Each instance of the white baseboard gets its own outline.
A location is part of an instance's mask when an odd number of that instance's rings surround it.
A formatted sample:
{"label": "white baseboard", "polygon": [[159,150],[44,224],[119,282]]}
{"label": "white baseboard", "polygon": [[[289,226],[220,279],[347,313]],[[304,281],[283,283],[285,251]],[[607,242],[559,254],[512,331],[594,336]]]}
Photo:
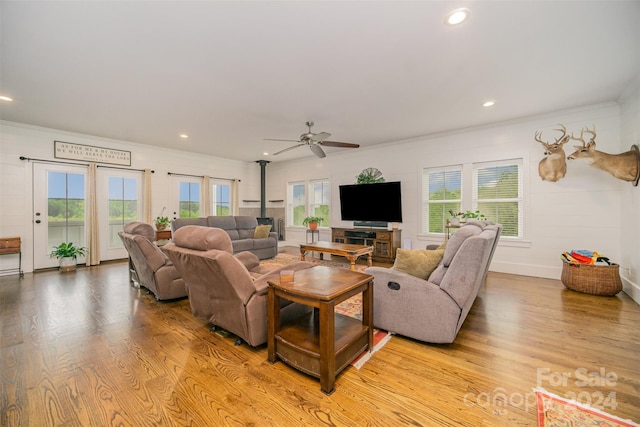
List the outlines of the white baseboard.
{"label": "white baseboard", "polygon": [[622,276],[623,291],[631,298],[640,305],[640,286],[636,283],[631,282],[628,278]]}
{"label": "white baseboard", "polygon": [[491,264],[490,271],[520,275],[560,280],[562,268],[560,267],[552,267],[519,263],[513,263],[501,261],[497,261],[494,259]]}
{"label": "white baseboard", "polygon": [[[493,260],[491,264],[490,271],[520,275],[560,280],[562,271],[562,267],[552,267],[518,263],[513,263],[497,261]],[[640,286],[626,278],[621,276],[623,287],[623,292],[633,299],[636,303],[640,304]]]}

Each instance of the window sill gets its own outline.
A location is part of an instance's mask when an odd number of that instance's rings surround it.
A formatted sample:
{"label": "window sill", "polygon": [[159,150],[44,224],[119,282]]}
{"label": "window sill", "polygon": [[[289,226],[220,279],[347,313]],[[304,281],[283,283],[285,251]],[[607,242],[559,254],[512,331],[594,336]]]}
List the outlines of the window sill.
{"label": "window sill", "polygon": [[515,247],[528,248],[532,246],[532,241],[528,240],[511,238],[503,237],[501,237],[498,243],[498,246]]}
{"label": "window sill", "polygon": [[[501,236],[497,246],[508,247],[513,247],[528,248],[532,246],[532,241],[528,240],[507,237]],[[444,238],[444,234],[430,234],[424,235],[417,235],[417,240],[426,242],[429,244],[439,244],[443,242]]]}

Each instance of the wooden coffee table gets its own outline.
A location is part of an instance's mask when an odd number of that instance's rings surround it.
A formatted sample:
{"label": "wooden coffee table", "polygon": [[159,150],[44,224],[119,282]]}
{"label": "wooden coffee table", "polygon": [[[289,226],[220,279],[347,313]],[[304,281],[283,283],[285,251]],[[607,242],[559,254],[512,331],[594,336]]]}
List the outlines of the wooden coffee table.
{"label": "wooden coffee table", "polygon": [[323,253],[327,253],[346,257],[350,261],[350,270],[355,270],[355,263],[358,257],[364,255],[368,255],[368,267],[372,266],[372,260],[373,246],[340,243],[323,241],[313,243],[300,245],[301,259],[303,262],[307,251],[315,251],[320,252],[320,258],[323,259]]}
{"label": "wooden coffee table", "polygon": [[[336,375],[349,365],[353,360],[365,350],[373,351],[373,279],[371,275],[339,268],[333,268],[322,265],[294,272],[293,282],[282,282],[278,277],[268,281],[268,362],[273,363],[280,359],[295,368],[320,379],[321,389],[326,394],[333,394]],[[312,312],[282,326],[280,318],[280,298],[313,307]],[[363,312],[362,321],[333,312],[335,306],[362,291]]]}

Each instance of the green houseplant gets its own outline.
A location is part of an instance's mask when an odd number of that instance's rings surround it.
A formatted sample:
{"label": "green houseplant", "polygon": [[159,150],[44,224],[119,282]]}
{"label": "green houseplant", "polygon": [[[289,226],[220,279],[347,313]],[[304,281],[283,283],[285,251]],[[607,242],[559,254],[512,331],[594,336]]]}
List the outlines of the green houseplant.
{"label": "green houseplant", "polygon": [[50,253],[50,257],[54,257],[59,259],[60,271],[70,271],[75,270],[77,263],[77,256],[85,256],[87,252],[87,248],[74,246],[73,242],[65,243],[64,242],[57,246],[54,246],[52,251]]}
{"label": "green houseplant", "polygon": [[170,221],[168,217],[160,216],[155,218],[155,223],[156,229],[159,231],[166,229],[169,225]]}
{"label": "green houseplant", "polygon": [[486,218],[487,217],[483,214],[478,211],[480,210],[472,211],[468,210],[461,214],[461,218],[467,220],[465,219],[470,219],[485,220]]}
{"label": "green houseplant", "polygon": [[169,226],[170,222],[169,218],[165,216],[163,216],[166,208],[167,207],[163,207],[162,211],[160,216],[156,217],[155,222],[156,230],[161,231],[165,229]]}
{"label": "green houseplant", "polygon": [[310,216],[303,219],[303,225],[308,226],[310,230],[311,229],[313,230],[317,229],[319,223],[320,223],[325,219],[321,217],[311,216]]}

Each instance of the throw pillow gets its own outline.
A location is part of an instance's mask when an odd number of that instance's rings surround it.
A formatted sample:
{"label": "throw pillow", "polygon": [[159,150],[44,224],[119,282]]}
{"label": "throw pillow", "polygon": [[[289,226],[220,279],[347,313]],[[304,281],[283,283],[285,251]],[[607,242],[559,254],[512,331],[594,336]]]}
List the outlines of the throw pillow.
{"label": "throw pillow", "polygon": [[444,249],[428,250],[416,250],[402,249],[398,248],[396,252],[396,258],[392,269],[398,270],[422,279],[428,279],[428,278],[438,265],[442,259],[444,254]]}
{"label": "throw pillow", "polygon": [[258,239],[265,238],[269,237],[269,233],[270,231],[272,226],[268,224],[264,225],[260,225],[256,226],[254,233],[254,239]]}

